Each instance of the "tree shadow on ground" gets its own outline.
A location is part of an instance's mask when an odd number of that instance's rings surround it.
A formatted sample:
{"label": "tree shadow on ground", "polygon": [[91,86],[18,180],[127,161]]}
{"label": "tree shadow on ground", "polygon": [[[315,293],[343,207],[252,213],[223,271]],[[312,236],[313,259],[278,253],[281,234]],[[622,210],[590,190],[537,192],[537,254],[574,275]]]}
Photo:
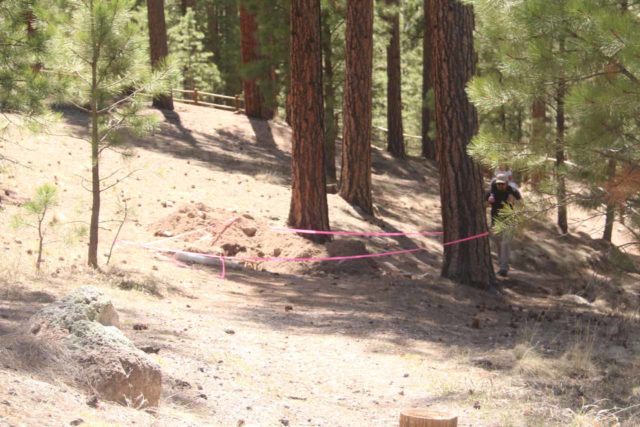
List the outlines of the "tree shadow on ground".
{"label": "tree shadow on ground", "polygon": [[17,287],[13,287],[0,292],[0,335],[8,334],[14,332],[26,324],[29,318],[44,306],[54,301],[57,298],[52,294],[40,291],[31,291]]}

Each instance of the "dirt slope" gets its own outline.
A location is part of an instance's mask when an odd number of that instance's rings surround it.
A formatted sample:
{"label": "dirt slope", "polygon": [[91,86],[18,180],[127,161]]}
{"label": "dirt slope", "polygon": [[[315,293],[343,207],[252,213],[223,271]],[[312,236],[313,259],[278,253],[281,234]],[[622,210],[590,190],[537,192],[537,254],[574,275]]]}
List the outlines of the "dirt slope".
{"label": "dirt slope", "polygon": [[[79,285],[92,283],[108,291],[121,314],[124,332],[139,346],[152,346],[165,375],[163,403],[154,414],[99,402],[97,409],[86,404],[89,394],[65,384],[64,378],[29,364],[29,349],[0,345],[0,425],[62,425],[81,418],[87,425],[336,426],[394,426],[403,407],[424,406],[456,413],[464,426],[557,425],[615,417],[588,404],[630,406],[637,402],[639,337],[636,322],[638,275],[611,273],[609,261],[602,259],[603,247],[582,234],[559,238],[551,226],[538,225],[518,239],[514,253],[514,269],[501,294],[488,294],[440,280],[441,241],[436,237],[359,239],[367,252],[424,247],[426,251],[359,264],[244,263],[221,278],[219,268],[191,266],[139,246],[144,243],[168,249],[242,256],[325,256],[332,252],[295,235],[278,233],[273,227],[284,227],[289,205],[290,129],[277,122],[254,121],[232,113],[179,104],[176,112],[164,117],[158,133],[136,141],[124,162],[119,153],[107,152],[102,175],[125,178],[120,185],[104,193],[101,250],[104,263],[127,201],[127,220],[120,235],[111,260],[101,273],[85,269],[85,240],[71,237],[73,226],[88,219],[89,193],[82,189],[90,168],[87,144],[75,138],[86,133],[86,118],[68,110],[52,132],[35,136],[12,130],[0,149],[25,166],[7,166],[0,175],[0,186],[12,196],[0,199],[0,238],[3,260],[0,275],[0,344],[35,310]],[[396,161],[375,149],[373,178],[376,218],[366,218],[335,195],[329,195],[330,218],[333,229],[381,231],[439,230],[440,219],[436,168],[425,160]],[[61,203],[54,213],[60,224],[51,232],[42,273],[33,273],[35,237],[32,229],[11,229],[9,220],[39,184],[54,181],[61,190]],[[618,416],[631,425],[638,421],[632,409]],[[354,251],[347,243],[338,252]]]}

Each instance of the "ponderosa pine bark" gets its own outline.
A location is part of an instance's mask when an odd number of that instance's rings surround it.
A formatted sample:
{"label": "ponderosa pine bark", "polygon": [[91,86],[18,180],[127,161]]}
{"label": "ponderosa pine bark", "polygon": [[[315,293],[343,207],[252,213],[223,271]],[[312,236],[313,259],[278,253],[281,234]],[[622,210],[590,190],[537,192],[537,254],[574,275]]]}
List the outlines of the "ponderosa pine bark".
{"label": "ponderosa pine bark", "polygon": [[421,155],[427,159],[436,160],[436,154],[435,141],[431,139],[429,135],[432,118],[432,113],[428,101],[428,94],[432,87],[432,73],[431,69],[432,65],[432,38],[430,21],[428,17],[429,3],[433,0],[424,0],[423,5],[424,21],[423,44],[423,66],[422,70],[423,74],[422,97],[422,146]]}
{"label": "ponderosa pine bark", "polygon": [[[148,23],[150,46],[151,65],[154,69],[165,60],[168,54],[167,36],[164,9],[164,0],[147,0]],[[170,110],[174,110],[173,100],[171,95],[159,95],[154,97],[152,103],[153,107],[161,109]]]}
{"label": "ponderosa pine bark", "polygon": [[[291,0],[291,81],[292,125],[293,134],[292,143],[292,196],[288,221],[290,227],[302,229],[329,230],[329,224],[325,173],[323,117],[321,29],[320,18],[320,0]],[[311,235],[307,234],[303,236],[317,242],[330,240],[328,235]]]}
{"label": "ponderosa pine bark", "polygon": [[[260,60],[259,50],[257,18],[255,13],[251,11],[244,6],[240,6],[241,53],[243,66]],[[264,97],[260,89],[257,78],[243,78],[243,87],[245,106],[245,114],[250,117],[266,119],[272,119],[275,111],[271,108],[267,108]],[[272,78],[271,75],[266,78]]]}
{"label": "ponderosa pine bark", "polygon": [[[257,60],[258,56],[258,45],[256,36],[257,28],[256,16],[241,5],[240,10],[241,48],[242,60],[243,64],[247,64]],[[262,118],[262,99],[256,79],[245,79],[243,81],[243,86],[245,109],[246,115],[250,117]]]}
{"label": "ponderosa pine bark", "polygon": [[372,108],[372,66],[373,44],[373,0],[348,0],[347,5],[346,30],[345,78],[344,89],[342,166],[341,171],[340,194],[346,201],[358,207],[368,214],[373,214],[371,190],[371,130]]}
{"label": "ponderosa pine bark", "polygon": [[402,158],[406,157],[403,135],[402,110],[401,89],[401,62],[400,29],[399,0],[386,0],[386,4],[392,6],[394,10],[387,19],[390,24],[391,30],[391,36],[387,50],[387,125],[388,129],[387,138],[387,150],[393,157]]}
{"label": "ponderosa pine bark", "polygon": [[[484,233],[487,229],[484,201],[483,183],[480,168],[467,153],[467,146],[478,129],[477,113],[474,106],[470,103],[465,90],[467,83],[475,71],[475,55],[473,45],[474,15],[472,7],[455,0],[434,0],[430,2],[429,17],[432,24],[433,44],[433,83],[435,91],[435,115],[438,132],[437,149],[439,163],[441,204],[444,241],[448,242]],[[484,237],[452,245],[445,245],[442,275],[457,282],[485,289],[496,283],[488,238]]]}
{"label": "ponderosa pine bark", "polygon": [[333,79],[334,75],[333,64],[331,40],[331,30],[328,19],[329,10],[323,11],[321,24],[322,28],[323,71],[324,93],[324,100],[325,106],[324,115],[325,137],[325,158],[326,174],[330,181],[336,181],[337,175],[335,157],[335,143],[337,135],[337,128],[335,120],[335,93],[333,85]]}

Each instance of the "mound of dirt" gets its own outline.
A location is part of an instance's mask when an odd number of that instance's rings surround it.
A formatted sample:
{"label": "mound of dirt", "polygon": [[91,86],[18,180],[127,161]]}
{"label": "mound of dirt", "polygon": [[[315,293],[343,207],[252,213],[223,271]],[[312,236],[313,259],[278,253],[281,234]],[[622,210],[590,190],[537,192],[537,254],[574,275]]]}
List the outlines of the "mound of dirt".
{"label": "mound of dirt", "polygon": [[357,255],[367,253],[364,243],[337,240],[324,245],[314,243],[296,234],[276,231],[265,218],[257,218],[253,215],[208,207],[202,203],[193,203],[180,207],[173,213],[152,225],[151,230],[158,239],[153,245],[159,247],[202,254],[222,255],[246,267],[285,274],[308,274],[316,271],[335,272],[337,268],[342,272],[362,273],[363,269],[373,271],[376,267],[376,263],[370,260],[355,261],[354,265],[343,262],[293,262],[282,259]]}

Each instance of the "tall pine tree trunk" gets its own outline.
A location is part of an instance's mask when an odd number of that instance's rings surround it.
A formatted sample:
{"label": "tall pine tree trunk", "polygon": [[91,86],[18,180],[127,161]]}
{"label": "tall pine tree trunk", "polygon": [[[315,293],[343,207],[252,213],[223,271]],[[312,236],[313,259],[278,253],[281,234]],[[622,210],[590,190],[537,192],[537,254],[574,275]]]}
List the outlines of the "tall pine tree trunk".
{"label": "tall pine tree trunk", "polygon": [[373,214],[371,190],[371,145],[372,91],[373,20],[373,0],[348,0],[347,5],[346,30],[346,46],[343,121],[343,137],[340,194],[346,201],[360,208],[367,214]]}
{"label": "tall pine tree trunk", "polygon": [[397,158],[404,158],[406,154],[403,136],[402,110],[401,91],[401,58],[400,31],[399,0],[386,0],[386,4],[394,7],[394,11],[387,19],[391,27],[391,36],[389,44],[387,47],[387,123],[388,127],[387,142],[387,151],[393,156]]}
{"label": "tall pine tree trunk", "polygon": [[423,42],[423,62],[422,75],[423,79],[422,90],[422,149],[421,156],[432,160],[436,160],[436,154],[435,141],[431,139],[429,135],[431,123],[432,114],[428,100],[428,94],[432,87],[432,74],[431,70],[432,66],[432,34],[430,20],[428,16],[429,4],[432,0],[423,0],[424,23]]}
{"label": "tall pine tree trunk", "polygon": [[[556,190],[557,200],[557,224],[563,234],[568,233],[568,227],[565,171],[564,172],[565,160],[565,107],[566,85],[565,79],[561,77],[558,82],[556,103],[556,165],[555,163],[557,186]],[[564,40],[561,39],[559,43],[560,47],[560,53],[564,54]]]}
{"label": "tall pine tree trunk", "polygon": [[[614,201],[609,198],[606,202],[606,207],[605,226],[603,234],[603,239],[608,242],[612,242],[612,236],[615,218],[615,205]],[[609,187],[611,188],[616,176],[617,163],[615,159],[609,159],[607,167],[607,176]]]}
{"label": "tall pine tree trunk", "polygon": [[[320,14],[320,0],[291,0],[291,91],[293,115],[292,120],[293,139],[292,146],[292,196],[288,223],[292,228],[322,230],[329,230],[329,226],[324,157],[323,104],[321,33]],[[317,242],[329,241],[329,235],[303,235]]]}
{"label": "tall pine tree trunk", "polygon": [[[241,5],[240,11],[241,47],[242,61],[245,66],[260,60],[259,49],[257,19],[256,14],[245,7]],[[243,86],[246,115],[250,117],[268,119],[273,118],[274,109],[266,106],[264,96],[259,86],[257,77],[252,77],[243,79]],[[273,78],[270,71],[265,78]]]}
{"label": "tall pine tree trunk", "polygon": [[[249,12],[244,6],[240,6],[240,13],[241,45],[242,60],[243,64],[250,64],[258,59],[257,28],[256,15]],[[246,115],[250,117],[262,118],[262,97],[257,82],[257,78],[250,79],[244,78],[243,85],[245,108]]]}
{"label": "tall pine tree trunk", "polygon": [[[432,0],[429,11],[429,18],[433,24],[433,82],[436,100],[436,123],[438,131],[437,148],[439,163],[442,218],[445,243],[487,232],[481,171],[478,166],[467,154],[467,146],[478,128],[477,113],[473,105],[469,102],[465,89],[466,84],[475,72],[475,56],[473,45],[474,18],[472,7],[464,5],[456,0]],[[484,237],[457,244],[445,246],[442,275],[457,282],[483,288],[489,288],[495,281],[488,238]]]}
{"label": "tall pine tree trunk", "polygon": [[324,10],[322,16],[322,40],[323,60],[324,70],[323,74],[324,92],[324,99],[325,105],[324,114],[326,166],[326,173],[329,180],[334,181],[336,180],[335,144],[337,135],[337,128],[335,120],[335,94],[333,84],[334,75],[333,70],[332,51],[331,40],[332,36],[328,18],[329,10]]}
{"label": "tall pine tree trunk", "polygon": [[[152,68],[156,68],[161,62],[165,60],[168,54],[167,37],[164,10],[164,0],[147,0],[148,24],[149,31],[150,49],[151,62]],[[153,98],[152,105],[156,108],[170,110],[174,110],[173,100],[171,95],[158,95]]]}

